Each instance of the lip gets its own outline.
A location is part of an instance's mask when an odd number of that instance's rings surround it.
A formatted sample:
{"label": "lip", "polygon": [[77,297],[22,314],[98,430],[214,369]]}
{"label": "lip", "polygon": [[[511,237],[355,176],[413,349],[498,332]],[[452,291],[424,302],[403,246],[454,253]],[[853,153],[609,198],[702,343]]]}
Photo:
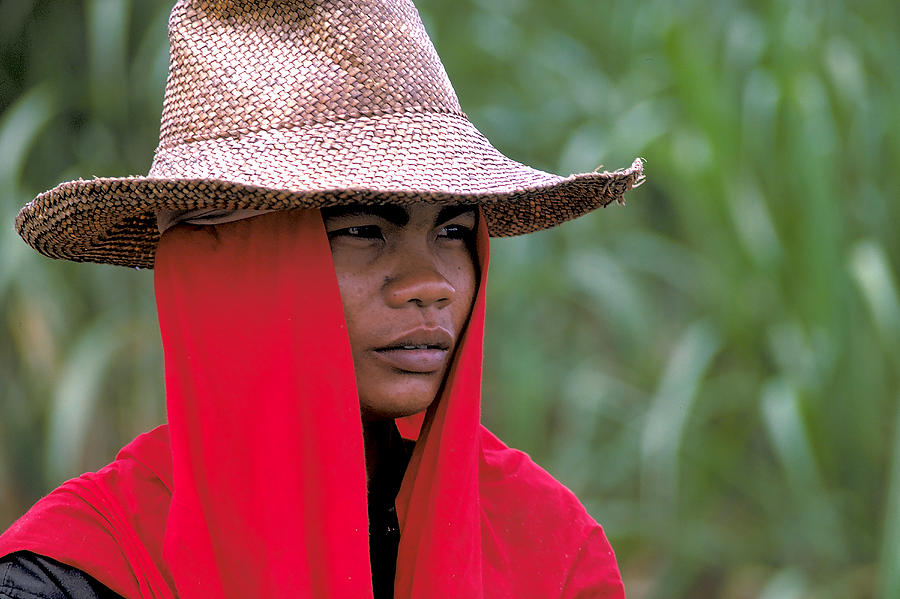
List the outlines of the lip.
{"label": "lip", "polygon": [[443,368],[454,344],[454,337],[447,330],[440,327],[432,328],[418,328],[404,333],[380,347],[374,349],[375,355],[380,359],[395,369],[410,373],[427,374],[433,373]]}

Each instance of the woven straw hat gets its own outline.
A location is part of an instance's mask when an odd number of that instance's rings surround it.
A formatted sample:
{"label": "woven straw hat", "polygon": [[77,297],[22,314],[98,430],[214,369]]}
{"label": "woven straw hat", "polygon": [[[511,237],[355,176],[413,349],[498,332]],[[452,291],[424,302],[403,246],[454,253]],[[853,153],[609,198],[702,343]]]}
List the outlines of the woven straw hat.
{"label": "woven straw hat", "polygon": [[178,0],[169,21],[170,61],[159,144],[148,176],[68,181],[36,197],[19,212],[15,227],[29,245],[49,257],[151,268],[158,239],[156,213],[210,208],[275,210],[352,203],[480,203],[492,236],[510,236],[548,228],[615,201],[643,178],[640,159],[624,170],[561,177],[527,167],[500,154],[466,118],[416,10],[409,0]]}

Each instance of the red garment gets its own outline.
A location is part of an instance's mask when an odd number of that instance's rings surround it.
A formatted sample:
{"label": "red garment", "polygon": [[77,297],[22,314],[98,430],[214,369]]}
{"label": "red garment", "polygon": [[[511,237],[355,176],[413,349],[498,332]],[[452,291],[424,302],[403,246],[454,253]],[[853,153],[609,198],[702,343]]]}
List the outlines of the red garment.
{"label": "red garment", "polygon": [[[177,227],[164,236],[156,256],[156,291],[165,356],[169,423],[135,439],[108,467],[66,482],[36,505],[0,537],[0,555],[26,549],[80,568],[126,597],[193,597],[303,596],[356,599],[371,596],[363,439],[352,360],[329,245],[317,210],[268,215],[215,227]],[[439,399],[429,408],[396,504],[402,532],[395,583],[395,598],[624,597],[614,555],[601,529],[570,492],[520,452],[508,448],[480,425],[480,393],[485,284],[488,258],[487,230],[482,221],[478,239],[481,280],[473,311]]]}

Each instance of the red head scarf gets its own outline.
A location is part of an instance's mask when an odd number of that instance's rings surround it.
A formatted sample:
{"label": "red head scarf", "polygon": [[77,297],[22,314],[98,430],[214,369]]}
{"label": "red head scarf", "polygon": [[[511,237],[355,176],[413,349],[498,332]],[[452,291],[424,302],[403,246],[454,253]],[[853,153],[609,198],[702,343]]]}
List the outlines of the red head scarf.
{"label": "red head scarf", "polygon": [[[310,597],[358,599],[371,596],[363,438],[352,360],[329,246],[318,211],[293,211],[216,226],[173,229],[162,238],[156,260],[156,291],[165,356],[169,423],[135,439],[107,468],[69,481],[35,505],[0,538],[0,555],[26,549],[81,568],[126,597]],[[479,424],[484,297],[488,255],[487,230],[482,220],[477,242],[482,278],[467,329],[460,341],[441,396],[428,411],[396,503],[402,533],[395,582],[395,598],[502,597],[624,597],[615,558],[601,530],[571,493],[520,452],[509,449]]]}

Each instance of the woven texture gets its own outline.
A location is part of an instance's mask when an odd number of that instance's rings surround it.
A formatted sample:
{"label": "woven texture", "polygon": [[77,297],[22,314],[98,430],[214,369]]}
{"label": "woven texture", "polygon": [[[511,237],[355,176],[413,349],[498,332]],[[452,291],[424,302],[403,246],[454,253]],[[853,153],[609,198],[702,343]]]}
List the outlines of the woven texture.
{"label": "woven texture", "polygon": [[407,0],[231,1],[180,0],[174,8],[169,22],[170,62],[158,148],[148,176],[70,181],[38,196],[18,213],[16,228],[29,245],[49,257],[151,268],[158,239],[155,213],[161,210],[226,209],[286,209],[352,203],[480,203],[492,236],[509,236],[548,228],[615,201],[643,178],[641,160],[620,171],[561,177],[525,166],[500,154],[466,118],[413,4]]}

